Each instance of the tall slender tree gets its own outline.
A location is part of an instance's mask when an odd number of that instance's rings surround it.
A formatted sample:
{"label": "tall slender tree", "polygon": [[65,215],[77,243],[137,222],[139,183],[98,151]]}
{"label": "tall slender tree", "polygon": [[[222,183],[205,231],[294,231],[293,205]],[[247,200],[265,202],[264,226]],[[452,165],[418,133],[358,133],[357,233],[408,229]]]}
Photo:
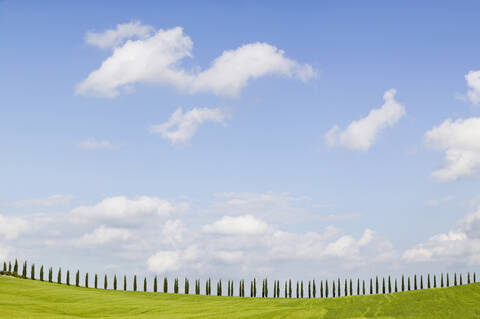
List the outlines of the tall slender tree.
{"label": "tall slender tree", "polygon": [[320,298],[323,298],[324,296],[323,280],[321,280],[320,283],[320,291],[319,289],[320,293]]}
{"label": "tall slender tree", "polygon": [[476,283],[476,274],[474,271],[473,276],[473,283]]}
{"label": "tall slender tree", "polygon": [[304,284],[302,279],[301,281],[301,298],[305,297],[304,296]]}
{"label": "tall slender tree", "polygon": [[24,261],[22,272],[22,278],[26,279],[27,277],[27,263],[28,262]]}
{"label": "tall slender tree", "polygon": [[411,289],[411,284],[410,277],[408,277],[407,286],[407,290],[410,291]]}
{"label": "tall slender tree", "polygon": [[454,276],[454,286],[457,286],[457,275],[455,271]]}
{"label": "tall slender tree", "polygon": [[104,289],[106,290],[108,288],[108,284],[107,275],[106,273],[104,276]]}
{"label": "tall slender tree", "polygon": [[345,279],[344,282],[344,296],[348,296],[348,290],[347,279]]}
{"label": "tall slender tree", "polygon": [[285,280],[284,291],[284,298],[288,298],[288,287],[287,280]]}
{"label": "tall slender tree", "polygon": [[355,294],[360,295],[360,280],[361,279],[357,278],[357,293]]}
{"label": "tall slender tree", "polygon": [[69,270],[67,270],[66,275],[66,284],[69,285],[70,285],[70,274]]}
{"label": "tall slender tree", "polygon": [[7,264],[4,260],[3,267],[3,271],[6,272],[7,272]]}
{"label": "tall slender tree", "polygon": [[292,298],[292,281],[293,280],[289,279],[289,298]]}
{"label": "tall slender tree", "polygon": [[124,291],[127,291],[127,279],[125,274],[124,276],[123,285]]}
{"label": "tall slender tree", "polygon": [[168,292],[168,281],[167,277],[164,277],[163,292],[166,293]]}
{"label": "tall slender tree", "polygon": [[462,279],[462,275],[460,272],[459,277],[459,284],[462,285],[463,285]]}
{"label": "tall slender tree", "polygon": [[77,287],[80,285],[80,275],[79,270],[77,270],[76,275],[76,283],[75,283]]}
{"label": "tall slender tree", "polygon": [[391,293],[392,291],[391,278],[392,277],[388,276],[388,293]]}
{"label": "tall slender tree", "polygon": [[329,280],[325,280],[325,298],[328,298],[329,294],[328,281]]}
{"label": "tall slender tree", "polygon": [[446,287],[449,287],[450,286],[449,277],[449,273],[447,273],[446,276]]}
{"label": "tall slender tree", "polygon": [[44,266],[42,265],[40,269],[40,281],[44,281]]}
{"label": "tall slender tree", "polygon": [[313,298],[316,298],[316,283],[314,279],[312,282],[312,288]]}
{"label": "tall slender tree", "polygon": [[309,279],[308,284],[308,298],[311,298],[311,282]]}
{"label": "tall slender tree", "polygon": [[114,274],[113,287],[114,290],[117,290],[117,278],[116,274]]}
{"label": "tall slender tree", "polygon": [[94,288],[97,289],[98,287],[98,276],[99,275],[95,274],[94,279]]}
{"label": "tall slender tree", "polygon": [[49,282],[52,283],[53,281],[53,270],[51,266],[49,269]]}
{"label": "tall slender tree", "polygon": [[18,275],[18,266],[19,268],[18,264],[18,260],[16,258],[15,261],[15,265],[14,263],[13,273],[16,275]]}
{"label": "tall slender tree", "polygon": [[382,293],[385,294],[386,292],[386,288],[385,277],[382,277]]}
{"label": "tall slender tree", "polygon": [[470,272],[468,272],[467,275],[467,284],[470,284]]}
{"label": "tall slender tree", "polygon": [[430,274],[428,274],[427,277],[427,288],[430,289],[431,287]]}
{"label": "tall slender tree", "polygon": [[443,273],[441,273],[441,277],[440,286],[442,289],[444,286],[444,278]]}
{"label": "tall slender tree", "polygon": [[423,275],[420,275],[420,289],[423,289]]}
{"label": "tall slender tree", "polygon": [[378,276],[376,276],[376,289],[375,290],[377,295],[379,292],[379,285]]}
{"label": "tall slender tree", "polygon": [[362,280],[362,292],[364,296],[366,293],[365,284],[365,280]]}
{"label": "tall slender tree", "polygon": [[154,283],[153,288],[154,292],[157,292],[158,291],[158,287],[157,276],[155,276],[154,279]]}
{"label": "tall slender tree", "polygon": [[133,287],[133,291],[137,291],[137,278],[136,274],[134,274]]}
{"label": "tall slender tree", "polygon": [[336,298],[335,297],[336,291],[335,284],[335,280],[333,280],[332,289],[332,297]]}
{"label": "tall slender tree", "polygon": [[338,285],[337,284],[338,293],[338,297],[342,296],[341,295],[340,279],[340,278],[337,279]]}
{"label": "tall slender tree", "polygon": [[395,278],[395,284],[394,291],[397,292],[398,292],[397,282],[397,278]]}
{"label": "tall slender tree", "polygon": [[402,273],[401,286],[401,290],[402,292],[405,291],[405,285],[404,276]]}
{"label": "tall slender tree", "polygon": [[417,285],[417,276],[415,273],[414,278],[414,290],[417,290],[418,286]]}
{"label": "tall slender tree", "polygon": [[85,275],[85,287],[88,288],[89,286],[89,278],[88,271]]}
{"label": "tall slender tree", "polygon": [[436,274],[434,274],[433,277],[433,288],[436,288],[437,286]]}
{"label": "tall slender tree", "polygon": [[374,294],[373,293],[373,280],[374,279],[370,278],[370,295]]}
{"label": "tall slender tree", "polygon": [[59,268],[57,275],[57,283],[60,284],[61,284],[62,280],[61,279],[61,268]]}
{"label": "tall slender tree", "polygon": [[144,277],[144,281],[143,290],[145,292],[147,292],[147,281],[146,277]]}
{"label": "tall slender tree", "polygon": [[35,280],[35,264],[32,264],[31,267],[31,277],[29,277],[33,280]]}

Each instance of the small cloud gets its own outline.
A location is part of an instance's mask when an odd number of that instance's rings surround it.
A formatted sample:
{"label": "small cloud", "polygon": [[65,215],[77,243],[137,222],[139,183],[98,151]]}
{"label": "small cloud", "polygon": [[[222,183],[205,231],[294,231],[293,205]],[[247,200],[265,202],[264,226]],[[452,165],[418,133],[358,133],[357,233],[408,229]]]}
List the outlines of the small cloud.
{"label": "small cloud", "polygon": [[138,21],[124,24],[118,24],[115,29],[110,29],[100,33],[91,32],[87,32],[85,38],[85,42],[91,45],[96,46],[101,48],[118,47],[124,40],[129,39],[135,38],[140,39],[144,39],[150,36],[154,30],[153,26],[143,25]]}
{"label": "small cloud", "polygon": [[480,102],[480,71],[470,71],[466,76],[465,74],[465,79],[469,88],[467,95],[472,104],[479,104]]}
{"label": "small cloud", "polygon": [[338,146],[353,150],[366,151],[373,145],[378,134],[384,129],[395,125],[405,114],[405,108],[395,100],[396,89],[392,89],[385,92],[383,98],[385,102],[380,109],[372,109],[367,116],[359,120],[352,122],[346,129],[342,130],[336,125],[331,128],[325,135],[325,139],[328,145],[332,147]]}
{"label": "small cloud", "polygon": [[122,241],[126,241],[131,237],[131,233],[128,229],[107,227],[103,225],[94,230],[92,233],[88,233],[82,236],[77,242],[77,244],[82,245],[102,245],[113,242]]}
{"label": "small cloud", "polygon": [[428,206],[432,207],[436,207],[444,204],[454,199],[454,197],[452,196],[448,196],[438,199],[429,200],[427,203]]}
{"label": "small cloud", "polygon": [[202,228],[204,232],[208,233],[212,233],[226,235],[258,235],[266,232],[271,228],[268,224],[261,220],[256,218],[251,215],[245,215],[236,217],[226,216],[212,224],[206,225]]}
{"label": "small cloud", "polygon": [[0,235],[6,240],[13,240],[18,238],[20,234],[26,232],[29,228],[28,222],[25,219],[17,217],[11,217],[4,215],[0,215]]}
{"label": "small cloud", "polygon": [[106,140],[89,139],[87,140],[81,141],[76,143],[79,148],[92,151],[95,150],[112,150],[116,148],[110,141]]}
{"label": "small cloud", "polygon": [[178,108],[171,116],[168,121],[159,125],[150,126],[150,132],[160,134],[164,139],[168,139],[173,144],[186,143],[195,135],[200,125],[207,121],[220,123],[224,123],[225,120],[230,117],[229,113],[218,108],[213,109],[211,108],[194,108],[184,114],[182,108]]}

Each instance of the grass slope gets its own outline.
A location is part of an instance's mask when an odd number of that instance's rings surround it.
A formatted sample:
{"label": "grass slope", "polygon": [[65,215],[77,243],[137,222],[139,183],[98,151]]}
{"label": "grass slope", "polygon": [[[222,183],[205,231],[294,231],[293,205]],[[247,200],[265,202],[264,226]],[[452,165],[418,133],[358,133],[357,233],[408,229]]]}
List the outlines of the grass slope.
{"label": "grass slope", "polygon": [[0,318],[352,318],[413,318],[417,319],[430,318],[463,318],[480,318],[480,283],[447,288],[440,288],[383,295],[359,296],[324,299],[274,299],[181,295],[157,293],[129,292],[74,287],[52,283],[20,279],[0,275]]}

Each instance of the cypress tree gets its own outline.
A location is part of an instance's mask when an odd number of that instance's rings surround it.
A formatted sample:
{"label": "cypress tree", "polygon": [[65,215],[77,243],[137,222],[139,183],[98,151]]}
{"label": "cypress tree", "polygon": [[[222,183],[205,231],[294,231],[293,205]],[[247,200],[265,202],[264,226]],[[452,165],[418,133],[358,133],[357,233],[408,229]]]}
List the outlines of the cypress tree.
{"label": "cypress tree", "polygon": [[470,284],[470,272],[468,272],[467,277],[467,284]]}
{"label": "cypress tree", "polygon": [[70,285],[70,274],[69,270],[67,270],[66,277],[66,284],[69,285]]}
{"label": "cypress tree", "polygon": [[328,280],[325,280],[325,298],[328,298],[329,294],[328,284]]}
{"label": "cypress tree", "polygon": [[85,287],[88,288],[89,286],[89,280],[88,271],[85,275]]}
{"label": "cypress tree", "polygon": [[430,275],[429,273],[427,276],[427,288],[430,289],[431,288]]}
{"label": "cypress tree", "polygon": [[284,298],[288,298],[288,285],[287,280],[285,280],[284,287]]}
{"label": "cypress tree", "polygon": [[156,291],[157,293],[158,289],[157,276],[155,276],[154,279],[154,289],[153,287],[155,293]]}
{"label": "cypress tree", "polygon": [[449,287],[450,282],[449,281],[449,273],[447,273],[446,276],[446,287]]}
{"label": "cypress tree", "polygon": [[250,283],[250,297],[253,298],[253,280],[251,280]]}
{"label": "cypress tree", "polygon": [[389,275],[388,278],[388,293],[391,293],[392,291],[391,281],[391,277]]}
{"label": "cypress tree", "polygon": [[174,281],[174,293],[177,294],[179,293],[179,289],[178,278],[175,278]]}
{"label": "cypress tree", "polygon": [[80,275],[79,270],[77,270],[76,275],[76,286],[78,287],[80,284]]}
{"label": "cypress tree", "polygon": [[289,298],[292,298],[292,282],[290,278],[289,281]]}
{"label": "cypress tree", "polygon": [[311,298],[311,282],[309,279],[308,286],[308,298]]}
{"label": "cypress tree", "polygon": [[124,288],[124,291],[128,290],[127,289],[127,279],[125,274],[124,276],[123,284]]}
{"label": "cypress tree", "polygon": [[61,268],[59,268],[57,276],[57,283],[60,284],[61,284]]}
{"label": "cypress tree", "polygon": [[147,281],[146,277],[144,277],[144,281],[143,290],[145,292],[147,292]]}
{"label": "cypress tree", "polygon": [[108,287],[107,274],[105,274],[104,277],[104,289],[106,290]]}
{"label": "cypress tree", "polygon": [[379,292],[379,285],[378,276],[376,276],[376,291],[375,289],[377,295]]}
{"label": "cypress tree", "polygon": [[258,296],[257,295],[257,287],[256,282],[257,282],[255,277],[253,281],[254,293],[254,297]]}
{"label": "cypress tree", "polygon": [[27,278],[27,263],[28,262],[24,261],[22,272],[22,278],[25,278],[23,279]]}
{"label": "cypress tree", "polygon": [[444,286],[444,277],[442,272],[441,274],[441,280],[440,285],[442,289]]}
{"label": "cypress tree", "polygon": [[433,279],[433,288],[436,288],[437,287],[436,274],[434,274]]}
{"label": "cypress tree", "polygon": [[296,297],[299,298],[299,283],[297,279],[296,286]]}
{"label": "cypress tree", "polygon": [[335,297],[336,292],[335,285],[335,280],[333,280],[332,289],[332,297]]}
{"label": "cypress tree", "polygon": [[362,290],[364,296],[366,293],[365,284],[365,280],[362,280]]}
{"label": "cypress tree", "polygon": [[454,286],[457,286],[457,275],[458,274],[454,273]]}
{"label": "cypress tree", "polygon": [[459,277],[459,284],[462,285],[463,285],[462,279],[462,275],[460,272]]}
{"label": "cypress tree", "polygon": [[15,259],[15,265],[14,263],[13,273],[16,275],[18,275],[18,261],[19,260]]}
{"label": "cypress tree", "polygon": [[134,277],[133,286],[133,291],[137,291],[137,278],[135,273]]}
{"label": "cypress tree", "polygon": [[340,279],[341,278],[338,278],[338,283],[337,287],[338,291],[338,297],[342,296],[341,295]]}
{"label": "cypress tree", "polygon": [[417,276],[415,273],[414,278],[414,290],[417,290]]}
{"label": "cypress tree", "polygon": [[116,274],[114,274],[113,287],[114,290],[117,290],[117,279]]}
{"label": "cypress tree", "polygon": [[35,266],[33,263],[31,266],[31,279],[34,280],[35,280]]}
{"label": "cypress tree", "polygon": [[5,261],[4,260],[3,267],[4,265],[3,270],[5,272],[7,272],[7,265]]}
{"label": "cypress tree", "polygon": [[11,273],[12,271],[12,265],[10,261],[9,262],[8,272]]}
{"label": "cypress tree", "polygon": [[95,274],[94,281],[94,288],[97,289],[98,287],[98,276],[99,275]]}
{"label": "cypress tree", "polygon": [[385,277],[382,277],[382,293],[385,294],[386,290]]}
{"label": "cypress tree", "polygon": [[360,295],[360,280],[361,279],[357,278],[357,295]]}
{"label": "cypress tree", "polygon": [[349,293],[350,291],[350,296],[354,295],[353,294],[353,286],[352,279],[350,279],[350,288]]}
{"label": "cypress tree", "polygon": [[411,284],[410,277],[408,277],[408,283],[407,281],[408,287],[407,288],[409,292],[411,289]]}
{"label": "cypress tree", "polygon": [[344,282],[344,296],[348,296],[348,290],[347,279],[345,279]]}
{"label": "cypress tree", "polygon": [[397,285],[397,278],[395,278],[395,289],[394,287],[395,290],[393,291],[398,292]]}
{"label": "cypress tree", "polygon": [[373,281],[371,277],[370,279],[370,295],[374,294],[373,293]]}
{"label": "cypress tree", "polygon": [[474,271],[473,276],[473,283],[476,283],[476,274]]}
{"label": "cypress tree", "polygon": [[168,292],[168,281],[167,277],[164,277],[164,279],[163,292],[166,293]]}
{"label": "cypress tree", "polygon": [[420,289],[423,289],[423,275],[420,275]]}
{"label": "cypress tree", "polygon": [[[265,297],[268,298],[268,281],[266,277],[265,280]],[[302,283],[303,285],[303,282]]]}
{"label": "cypress tree", "polygon": [[401,289],[402,292],[405,291],[405,287],[404,276],[402,273]]}
{"label": "cypress tree", "polygon": [[316,298],[316,284],[315,280],[313,280],[312,285],[313,298]]}
{"label": "cypress tree", "polygon": [[49,271],[49,282],[52,283],[53,281],[53,270],[50,266]]}
{"label": "cypress tree", "polygon": [[[208,295],[208,279],[206,280],[205,291],[205,295],[209,296]],[[240,291],[240,295],[241,297],[241,293]]]}
{"label": "cypress tree", "polygon": [[44,269],[43,264],[40,269],[40,281],[44,281]]}
{"label": "cypress tree", "polygon": [[301,298],[305,297],[304,296],[304,287],[303,280],[301,280]]}
{"label": "cypress tree", "polygon": [[320,283],[320,298],[323,298],[324,294],[323,296],[323,290],[324,292],[323,287],[323,280],[321,280]]}

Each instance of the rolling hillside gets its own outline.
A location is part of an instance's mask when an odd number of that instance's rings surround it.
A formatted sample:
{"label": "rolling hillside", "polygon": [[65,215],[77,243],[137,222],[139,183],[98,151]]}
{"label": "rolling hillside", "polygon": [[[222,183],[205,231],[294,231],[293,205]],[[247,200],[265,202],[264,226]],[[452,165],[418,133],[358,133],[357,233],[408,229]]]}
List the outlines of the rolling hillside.
{"label": "rolling hillside", "polygon": [[417,319],[424,318],[480,318],[480,283],[446,288],[441,288],[382,295],[362,296],[322,299],[274,299],[204,296],[118,291],[76,287],[51,283],[0,276],[0,318],[413,318]]}

